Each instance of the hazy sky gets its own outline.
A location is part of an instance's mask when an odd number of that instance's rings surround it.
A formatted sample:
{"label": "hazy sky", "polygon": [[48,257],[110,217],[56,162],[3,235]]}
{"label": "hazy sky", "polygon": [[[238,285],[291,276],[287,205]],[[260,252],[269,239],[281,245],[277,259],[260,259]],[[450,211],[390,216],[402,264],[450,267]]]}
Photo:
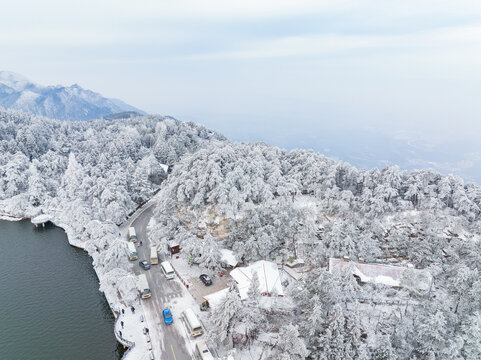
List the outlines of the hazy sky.
{"label": "hazy sky", "polygon": [[283,147],[311,147],[328,150],[326,137],[339,146],[364,131],[376,136],[420,144],[428,150],[439,148],[447,141],[470,146],[458,159],[481,148],[481,95],[481,5],[480,1],[410,1],[335,1],[271,0],[210,1],[148,0],[130,1],[51,1],[0,0],[0,69],[14,71],[43,84],[79,84],[109,97],[117,97],[150,113],[169,114],[179,119],[196,121],[238,140],[265,140]]}

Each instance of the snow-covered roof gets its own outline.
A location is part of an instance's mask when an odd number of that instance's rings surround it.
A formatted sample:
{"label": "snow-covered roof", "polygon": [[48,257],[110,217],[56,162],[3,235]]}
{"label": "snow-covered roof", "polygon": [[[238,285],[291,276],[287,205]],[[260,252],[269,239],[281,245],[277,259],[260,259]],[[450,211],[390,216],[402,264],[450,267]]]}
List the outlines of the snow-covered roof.
{"label": "snow-covered roof", "polygon": [[400,286],[401,274],[408,268],[404,267],[387,265],[361,263],[350,261],[346,261],[343,259],[329,258],[329,273],[335,268],[342,269],[346,266],[351,265],[353,266],[353,275],[357,275],[362,282],[369,282],[382,284],[392,286]]}
{"label": "snow-covered roof", "polygon": [[34,225],[35,224],[45,223],[50,220],[51,217],[49,215],[43,214],[31,219],[31,221]]}
{"label": "snow-covered roof", "polygon": [[173,247],[179,246],[179,243],[178,242],[173,240],[169,240],[168,242],[168,246]]}
{"label": "snow-covered roof", "polygon": [[284,295],[279,272],[276,263],[261,260],[247,267],[233,269],[230,274],[234,279],[238,285],[241,299],[245,299],[248,297],[247,293],[252,280],[253,272],[257,272],[260,285],[259,284],[259,289],[262,294],[269,294],[275,291],[280,297]]}
{"label": "snow-covered roof", "polygon": [[232,250],[225,249],[221,249],[220,251],[220,255],[221,255],[220,261],[223,262],[228,265],[234,267],[238,264],[238,262],[234,253]]}
{"label": "snow-covered roof", "polygon": [[202,298],[209,302],[209,304],[211,308],[217,306],[227,294],[229,292],[229,288],[225,288],[221,290],[211,294],[205,296]]}

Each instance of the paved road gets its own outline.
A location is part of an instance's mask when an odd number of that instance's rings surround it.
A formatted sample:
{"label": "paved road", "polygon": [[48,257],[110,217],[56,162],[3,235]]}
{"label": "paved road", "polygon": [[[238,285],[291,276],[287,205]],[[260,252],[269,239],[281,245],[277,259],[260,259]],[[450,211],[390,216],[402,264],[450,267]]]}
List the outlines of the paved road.
{"label": "paved road", "polygon": [[[146,259],[150,261],[150,242],[147,236],[147,227],[153,212],[153,206],[147,208],[134,219],[131,226],[135,227],[138,240],[137,245],[141,240],[144,245],[140,246],[136,245],[139,258],[134,265],[135,273],[138,274],[145,273],[147,277],[152,293],[152,297],[142,302],[147,314],[150,314],[147,319],[152,340],[155,359],[170,360],[192,360],[192,357],[186,349],[183,334],[179,334],[176,327],[171,325],[165,325],[161,314],[162,309],[169,306],[170,301],[175,298],[180,297],[182,293],[181,284],[176,280],[168,280],[164,277],[159,265],[153,265],[151,270],[145,271],[138,266],[138,261]],[[174,314],[174,321],[180,321],[179,314]]]}

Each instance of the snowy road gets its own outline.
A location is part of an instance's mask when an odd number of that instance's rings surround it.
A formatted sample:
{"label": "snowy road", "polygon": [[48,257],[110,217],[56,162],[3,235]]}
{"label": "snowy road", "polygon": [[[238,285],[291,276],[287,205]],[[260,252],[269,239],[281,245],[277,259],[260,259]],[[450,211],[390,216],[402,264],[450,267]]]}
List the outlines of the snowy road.
{"label": "snowy road", "polygon": [[183,332],[183,324],[181,324],[180,314],[173,312],[174,320],[174,325],[165,325],[162,318],[161,311],[166,307],[172,307],[172,303],[177,299],[182,298],[183,290],[182,285],[176,280],[166,280],[162,273],[159,265],[153,265],[151,270],[145,271],[138,266],[138,261],[145,259],[150,261],[150,246],[147,234],[147,226],[153,213],[153,207],[149,207],[136,217],[132,224],[136,230],[138,240],[143,242],[143,246],[136,246],[139,258],[134,267],[136,274],[146,273],[153,297],[142,302],[152,342],[155,359],[170,360],[191,360],[192,357],[186,347],[186,341]]}

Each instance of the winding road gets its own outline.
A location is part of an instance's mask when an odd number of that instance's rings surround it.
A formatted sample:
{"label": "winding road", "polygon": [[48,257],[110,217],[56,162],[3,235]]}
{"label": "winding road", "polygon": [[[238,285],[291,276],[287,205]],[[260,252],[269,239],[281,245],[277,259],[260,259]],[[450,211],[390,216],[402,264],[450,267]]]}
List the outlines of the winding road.
{"label": "winding road", "polygon": [[[130,222],[130,226],[134,226],[136,231],[138,241],[136,246],[139,258],[134,265],[134,270],[137,275],[142,273],[146,274],[152,293],[152,297],[143,301],[142,302],[152,342],[155,359],[170,360],[192,360],[192,357],[186,347],[185,334],[179,333],[178,327],[171,325],[165,325],[161,313],[164,308],[170,306],[172,300],[182,296],[182,286],[177,279],[173,280],[166,280],[159,265],[152,265],[151,269],[147,271],[142,270],[138,265],[138,261],[142,260],[146,260],[150,261],[150,242],[147,235],[147,226],[153,214],[153,206],[147,206],[146,208],[137,213]],[[181,321],[178,314],[173,313],[174,321]],[[141,240],[143,245],[137,246]],[[159,258],[159,264],[163,260]]]}

